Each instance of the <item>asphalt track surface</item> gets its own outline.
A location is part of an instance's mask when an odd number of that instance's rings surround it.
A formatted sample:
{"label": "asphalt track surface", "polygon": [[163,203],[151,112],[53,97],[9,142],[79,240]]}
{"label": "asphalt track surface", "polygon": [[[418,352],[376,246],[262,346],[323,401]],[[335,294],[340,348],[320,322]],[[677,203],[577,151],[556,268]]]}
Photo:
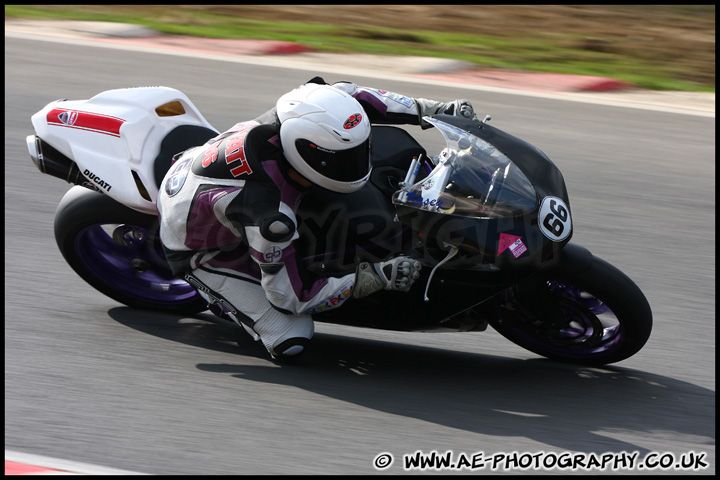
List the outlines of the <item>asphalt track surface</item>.
{"label": "asphalt track surface", "polygon": [[[625,271],[645,292],[654,311],[655,328],[648,345],[635,357],[608,368],[585,368],[544,360],[509,343],[494,332],[431,334],[386,332],[318,324],[313,346],[300,366],[280,367],[270,362],[263,349],[235,329],[216,323],[209,314],[188,317],[131,310],[87,287],[65,264],[52,238],[54,207],[70,186],[38,172],[27,155],[24,137],[32,132],[29,117],[51,100],[87,98],[106,89],[144,85],[168,85],[185,92],[215,128],[223,129],[268,109],[279,95],[319,73],[331,81],[349,78],[328,66],[312,71],[278,64],[105,48],[93,43],[53,43],[9,36],[5,48],[5,446],[6,450],[146,474],[350,474],[403,473],[403,456],[417,451],[491,456],[503,453],[605,453],[699,455],[709,466],[700,471],[634,469],[630,473],[715,473],[715,118],[711,115],[570,101],[554,96],[531,96],[461,84],[378,75],[354,76],[356,83],[433,99],[471,98],[480,114],[492,114],[493,124],[538,146],[562,169],[569,191],[576,229],[573,240]],[[372,462],[384,451],[395,456],[391,467],[377,471]],[[417,135],[431,147],[441,145],[439,135],[430,129]],[[459,473],[500,473],[487,468]],[[515,467],[510,472],[537,473]]]}

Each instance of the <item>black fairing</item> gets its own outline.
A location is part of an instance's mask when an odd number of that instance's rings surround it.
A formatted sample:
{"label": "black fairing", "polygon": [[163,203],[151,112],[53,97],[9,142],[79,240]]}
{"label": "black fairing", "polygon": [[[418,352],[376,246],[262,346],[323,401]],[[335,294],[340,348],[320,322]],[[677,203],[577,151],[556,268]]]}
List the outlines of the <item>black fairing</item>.
{"label": "black fairing", "polygon": [[[552,241],[542,234],[538,226],[538,209],[530,214],[517,213],[511,216],[497,219],[479,219],[432,213],[413,208],[397,206],[398,217],[426,239],[422,254],[429,255],[437,261],[443,257],[448,245],[453,245],[483,264],[491,264],[501,269],[520,272],[539,268],[543,263],[555,260],[561,250],[570,240],[571,234],[561,242]],[[561,172],[545,154],[531,144],[487,124],[448,115],[435,115],[437,119],[462,129],[490,143],[512,160],[532,184],[537,194],[538,204],[547,196],[559,197],[569,206],[567,192]],[[499,252],[501,234],[520,237],[528,251],[516,259],[508,249]]]}
{"label": "black fairing", "polygon": [[[360,261],[377,262],[402,254],[421,258],[424,265],[419,278],[408,293],[382,291],[359,300],[351,299],[342,307],[314,315],[318,321],[396,330],[421,330],[444,326],[455,329],[457,318],[468,319],[464,312],[508,287],[543,266],[550,266],[570,237],[561,243],[549,241],[538,228],[537,212],[495,220],[486,220],[438,214],[394,205],[390,199],[404,178],[412,158],[427,153],[405,130],[391,126],[373,126],[373,171],[370,181],[358,192],[343,195],[320,189],[309,192],[297,210],[300,238],[295,245],[309,270],[329,275],[353,272]],[[564,180],[557,168],[542,152],[528,143],[488,125],[449,116],[436,116],[441,120],[470,132],[490,142],[512,159],[533,184],[540,200],[547,195],[557,196],[568,204]],[[508,249],[498,255],[499,233],[519,236],[529,250],[516,259]],[[429,287],[430,302],[424,302],[424,294],[431,268],[448,255],[444,242],[461,246],[460,254],[436,272]]]}

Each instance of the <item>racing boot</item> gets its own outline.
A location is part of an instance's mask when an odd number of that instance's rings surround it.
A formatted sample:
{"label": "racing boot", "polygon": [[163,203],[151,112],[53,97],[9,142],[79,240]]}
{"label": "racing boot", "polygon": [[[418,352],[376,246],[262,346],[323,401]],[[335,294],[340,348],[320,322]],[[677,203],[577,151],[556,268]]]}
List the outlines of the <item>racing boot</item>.
{"label": "racing boot", "polygon": [[289,363],[297,359],[306,349],[314,333],[314,322],[309,315],[290,316],[273,309],[269,309],[259,320],[255,321],[251,329],[243,323],[243,327],[257,340],[261,341],[273,359],[280,363]]}

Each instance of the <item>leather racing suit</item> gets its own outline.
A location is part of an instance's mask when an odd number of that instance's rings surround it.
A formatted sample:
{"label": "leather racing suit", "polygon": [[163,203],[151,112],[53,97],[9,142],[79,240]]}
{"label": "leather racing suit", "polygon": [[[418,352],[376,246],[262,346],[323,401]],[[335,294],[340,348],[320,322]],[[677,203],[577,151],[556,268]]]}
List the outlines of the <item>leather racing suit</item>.
{"label": "leather racing suit", "polygon": [[[356,279],[354,273],[336,277],[321,277],[304,270],[298,259],[294,245],[298,237],[296,211],[308,188],[289,173],[291,169],[283,155],[279,137],[279,124],[274,108],[254,120],[241,122],[202,145],[176,155],[175,161],[162,182],[157,204],[160,217],[160,237],[173,273],[191,283],[215,310],[219,309],[245,328],[257,340],[261,340],[272,356],[281,351],[283,339],[292,337],[311,338],[313,334],[312,312],[339,307],[352,295]],[[421,125],[423,113],[434,113],[444,103],[418,99],[342,81],[333,85],[351,95],[361,104],[372,123]],[[326,83],[317,76],[308,83]]]}

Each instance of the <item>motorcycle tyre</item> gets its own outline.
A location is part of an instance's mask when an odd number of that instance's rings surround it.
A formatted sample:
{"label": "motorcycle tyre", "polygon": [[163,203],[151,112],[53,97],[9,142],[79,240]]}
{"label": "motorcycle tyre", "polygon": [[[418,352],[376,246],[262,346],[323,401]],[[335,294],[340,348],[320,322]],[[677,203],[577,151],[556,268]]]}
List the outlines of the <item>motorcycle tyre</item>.
{"label": "motorcycle tyre", "polygon": [[571,284],[591,294],[610,308],[620,326],[621,337],[618,345],[596,352],[581,352],[582,349],[566,350],[544,343],[536,337],[529,336],[526,332],[508,325],[501,315],[489,318],[490,325],[505,338],[525,349],[549,359],[592,366],[600,366],[618,362],[633,356],[646,344],[652,329],[652,313],[648,301],[637,285],[621,271],[609,263],[595,256],[589,267],[579,271],[571,265],[561,265],[547,274],[547,278]]}
{"label": "motorcycle tyre", "polygon": [[[107,265],[108,269],[102,276],[95,272],[82,261],[77,239],[86,228],[101,225],[124,224],[142,228],[152,233],[155,242],[160,242],[156,237],[158,230],[158,218],[126,207],[104,194],[76,185],[68,191],[59,204],[55,214],[54,229],[56,242],[67,263],[84,281],[103,294],[123,304],[133,308],[157,310],[191,315],[208,309],[207,302],[191,287],[187,284],[187,292],[182,301],[172,298],[141,298],[130,291],[122,291],[112,285],[106,278],[113,278],[112,266]],[[181,285],[185,282],[172,277],[166,264],[162,275]]]}

